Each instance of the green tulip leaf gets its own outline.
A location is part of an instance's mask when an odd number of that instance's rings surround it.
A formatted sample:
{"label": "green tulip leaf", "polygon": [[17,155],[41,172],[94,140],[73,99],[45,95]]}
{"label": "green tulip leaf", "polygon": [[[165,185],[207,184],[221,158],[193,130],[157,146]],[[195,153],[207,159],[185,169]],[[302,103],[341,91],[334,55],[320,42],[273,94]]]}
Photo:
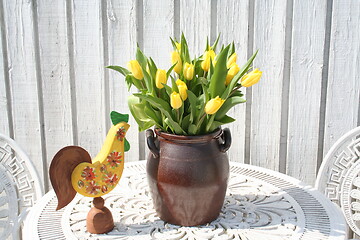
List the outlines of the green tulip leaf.
{"label": "green tulip leaf", "polygon": [[192,92],[193,91],[187,90],[187,93],[190,104],[190,120],[189,118],[190,123],[193,123],[196,118],[197,114],[196,116],[197,111],[196,107],[197,103],[197,99],[196,95]]}
{"label": "green tulip leaf", "polygon": [[155,78],[157,70],[157,66],[156,65],[152,58],[150,56],[148,63],[149,68],[151,77],[154,78]]}
{"label": "green tulip leaf", "polygon": [[136,59],[139,63],[141,66],[144,72],[145,71],[146,71],[147,58],[146,57],[140,49],[138,45],[136,52]]}
{"label": "green tulip leaf", "polygon": [[190,124],[190,120],[191,114],[189,114],[185,116],[182,121],[181,126],[185,131],[188,130]]}
{"label": "green tulip leaf", "polygon": [[226,115],[221,119],[217,120],[214,120],[209,130],[209,132],[212,132],[213,131],[222,125],[230,123],[235,121],[235,119],[230,117]]}
{"label": "green tulip leaf", "polygon": [[155,123],[153,120],[148,117],[144,111],[146,105],[144,104],[146,103],[140,103],[139,98],[136,97],[132,95],[128,97],[128,103],[129,109],[131,113],[138,125],[139,129],[140,132],[145,130],[153,126]]}
{"label": "green tulip leaf", "polygon": [[196,135],[196,134],[198,130],[197,126],[193,124],[190,124],[188,130],[189,134],[192,135]]}
{"label": "green tulip leaf", "polygon": [[220,37],[221,34],[219,33],[214,43],[211,48],[215,51],[216,51],[216,50]]}
{"label": "green tulip leaf", "polygon": [[137,79],[131,74],[129,75],[127,75],[125,79],[128,84],[128,88],[129,86],[129,84],[133,84],[134,86],[140,90],[144,89],[143,88],[141,81]]}
{"label": "green tulip leaf", "polygon": [[171,95],[173,91],[171,87],[165,84],[163,84],[164,88],[165,88],[166,92],[168,95],[169,97]]}
{"label": "green tulip leaf", "polygon": [[175,50],[177,50],[177,46],[176,45],[175,40],[170,37],[171,42],[174,49]]}
{"label": "green tulip leaf", "polygon": [[162,126],[161,125],[160,122],[161,124],[161,118],[159,118],[155,112],[155,110],[153,110],[151,106],[148,106],[145,102],[145,106],[144,111],[147,116],[155,122],[158,127]]}
{"label": "green tulip leaf", "polygon": [[209,37],[207,37],[206,40],[206,45],[205,50],[208,51],[209,51],[211,47],[210,48],[209,41]]}
{"label": "green tulip leaf", "polygon": [[150,94],[155,95],[155,90],[154,81],[153,81],[151,76],[148,74],[149,73],[145,71],[144,74],[144,79],[146,87],[149,93],[152,93]]}
{"label": "green tulip leaf", "polygon": [[227,58],[231,58],[230,57],[234,52],[235,54],[235,47],[234,42],[232,42],[229,49]]}
{"label": "green tulip leaf", "polygon": [[182,32],[181,39],[181,55],[183,58],[184,62],[192,63],[191,62],[191,61],[188,48],[187,42],[183,33]]}
{"label": "green tulip leaf", "polygon": [[120,66],[106,66],[106,68],[114,70],[120,73],[124,76],[125,76],[131,73],[129,70]]}
{"label": "green tulip leaf", "polygon": [[221,96],[226,88],[225,83],[226,78],[227,74],[227,69],[226,64],[227,60],[227,56],[230,45],[229,44],[226,48],[221,51],[218,57],[218,58],[215,69],[214,70],[214,74],[212,75],[209,87],[210,93],[211,98],[215,98],[217,96]]}
{"label": "green tulip leaf", "polygon": [[238,96],[234,96],[227,99],[221,107],[216,114],[216,120],[223,118],[230,109],[236,105],[242,103],[246,102],[247,101],[243,98]]}
{"label": "green tulip leaf", "polygon": [[171,78],[172,84],[172,91],[174,91],[178,93],[179,93],[179,91],[178,87],[174,78]]}
{"label": "green tulip leaf", "polygon": [[172,71],[175,67],[177,63],[178,62],[175,63],[170,67],[166,73],[166,74],[167,79],[170,75]]}

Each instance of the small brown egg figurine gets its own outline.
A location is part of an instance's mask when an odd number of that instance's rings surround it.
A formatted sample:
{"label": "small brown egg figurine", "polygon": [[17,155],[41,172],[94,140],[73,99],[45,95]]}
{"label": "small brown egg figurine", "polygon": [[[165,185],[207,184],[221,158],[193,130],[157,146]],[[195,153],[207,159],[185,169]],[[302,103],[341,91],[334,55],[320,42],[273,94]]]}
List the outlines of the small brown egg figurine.
{"label": "small brown egg figurine", "polygon": [[62,149],[55,155],[51,163],[49,172],[51,183],[58,199],[58,205],[56,210],[63,208],[71,202],[75,196],[77,192],[84,196],[90,197],[94,197],[93,203],[94,207],[88,212],[86,225],[88,232],[98,234],[110,232],[114,227],[114,223],[112,215],[108,208],[104,207],[104,200],[101,196],[106,194],[113,190],[120,180],[124,167],[124,150],[128,150],[129,145],[125,138],[126,133],[130,126],[127,122],[128,120],[128,115],[123,115],[112,111],[112,115],[120,116],[119,120],[126,120],[113,125],[110,129],[101,150],[96,157],[92,159],[87,151],[80,147],[76,146],[69,146]]}

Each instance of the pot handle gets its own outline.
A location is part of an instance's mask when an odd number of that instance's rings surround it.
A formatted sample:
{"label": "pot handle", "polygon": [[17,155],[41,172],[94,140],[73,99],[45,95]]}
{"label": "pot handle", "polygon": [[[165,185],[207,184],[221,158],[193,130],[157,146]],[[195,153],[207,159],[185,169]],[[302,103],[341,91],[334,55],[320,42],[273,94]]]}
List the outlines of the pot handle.
{"label": "pot handle", "polygon": [[230,148],[232,140],[231,136],[231,132],[230,132],[229,128],[225,128],[223,131],[221,138],[223,139],[224,143],[223,143],[219,145],[220,149],[220,151],[224,153]]}
{"label": "pot handle", "polygon": [[149,129],[147,130],[146,131],[147,145],[150,151],[151,151],[155,158],[158,158],[160,154],[159,155],[159,150],[156,146],[155,143],[155,139],[153,130]]}

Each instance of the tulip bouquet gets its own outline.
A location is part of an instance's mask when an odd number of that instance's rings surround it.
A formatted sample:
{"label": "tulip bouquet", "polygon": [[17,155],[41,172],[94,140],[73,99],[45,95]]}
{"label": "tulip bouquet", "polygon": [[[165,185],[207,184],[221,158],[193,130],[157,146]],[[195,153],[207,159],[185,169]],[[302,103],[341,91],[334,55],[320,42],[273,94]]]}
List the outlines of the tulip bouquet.
{"label": "tulip bouquet", "polygon": [[210,133],[222,125],[236,120],[226,114],[235,105],[246,102],[241,91],[241,87],[249,87],[258,82],[261,76],[262,72],[257,69],[251,71],[251,65],[257,53],[256,51],[241,69],[236,63],[237,57],[235,50],[234,43],[224,46],[216,54],[219,36],[211,47],[207,40],[205,52],[199,57],[191,59],[186,39],[182,33],[180,42],[170,38],[174,50],[170,53],[172,65],[168,70],[159,69],[151,57],[147,58],[138,46],[136,53],[136,60],[130,60],[126,68],[115,66],[107,66],[123,74],[128,87],[135,86],[139,91],[128,98],[129,108],[139,127],[140,132],[153,126],[169,133],[180,135],[198,135]]}

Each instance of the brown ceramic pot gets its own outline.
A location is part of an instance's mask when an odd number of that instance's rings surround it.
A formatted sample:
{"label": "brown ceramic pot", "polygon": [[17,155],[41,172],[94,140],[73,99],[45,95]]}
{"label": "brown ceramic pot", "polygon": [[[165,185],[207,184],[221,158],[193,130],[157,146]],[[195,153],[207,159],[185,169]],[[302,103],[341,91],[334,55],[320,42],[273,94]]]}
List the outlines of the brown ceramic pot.
{"label": "brown ceramic pot", "polygon": [[231,143],[231,137],[229,129],[219,130],[209,134],[198,136],[184,136],[169,134],[155,128],[156,139],[152,130],[147,130],[147,143],[150,151],[147,161],[147,171],[150,190],[156,211],[160,218],[169,223],[184,226],[194,226],[208,223],[216,219],[219,214],[223,204],[226,192],[229,175],[229,164],[226,152],[229,148]]}

